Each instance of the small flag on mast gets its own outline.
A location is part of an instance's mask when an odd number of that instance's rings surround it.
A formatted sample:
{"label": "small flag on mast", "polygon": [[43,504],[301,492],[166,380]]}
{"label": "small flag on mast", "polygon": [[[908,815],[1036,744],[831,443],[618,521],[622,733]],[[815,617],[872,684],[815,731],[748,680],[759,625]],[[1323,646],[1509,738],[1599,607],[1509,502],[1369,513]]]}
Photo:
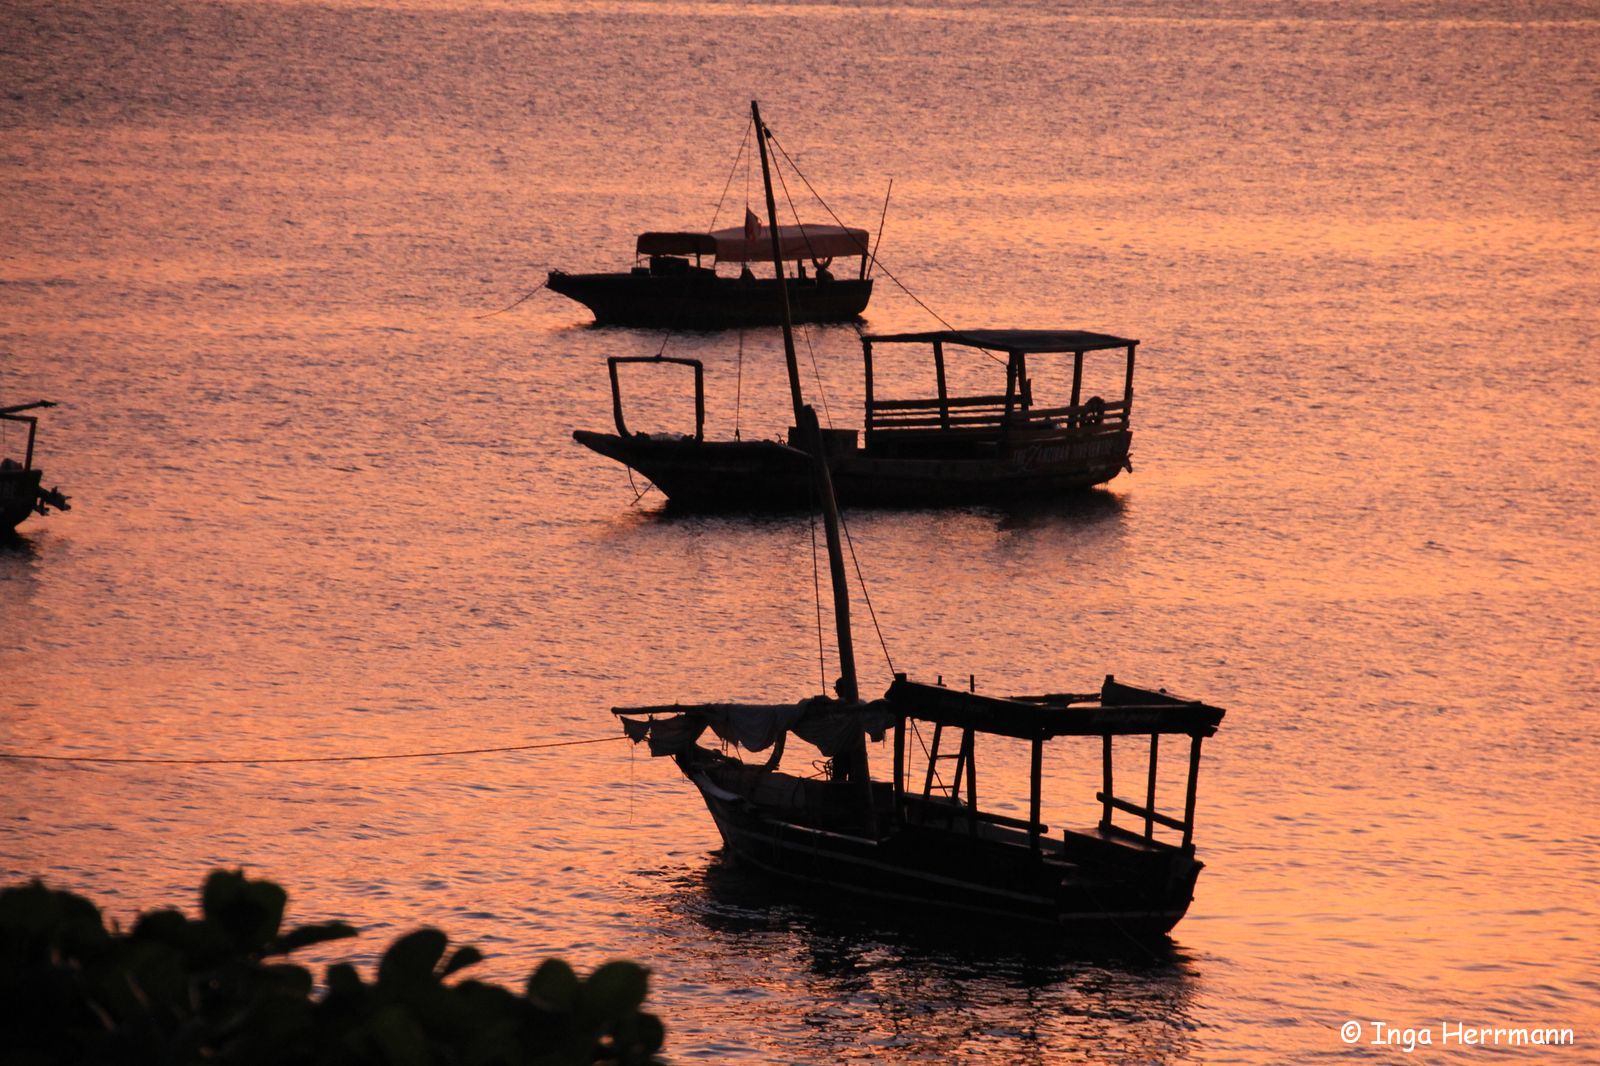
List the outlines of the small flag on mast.
{"label": "small flag on mast", "polygon": [[744,223],[744,233],[747,240],[754,241],[761,235],[761,224],[759,218],[747,207]]}

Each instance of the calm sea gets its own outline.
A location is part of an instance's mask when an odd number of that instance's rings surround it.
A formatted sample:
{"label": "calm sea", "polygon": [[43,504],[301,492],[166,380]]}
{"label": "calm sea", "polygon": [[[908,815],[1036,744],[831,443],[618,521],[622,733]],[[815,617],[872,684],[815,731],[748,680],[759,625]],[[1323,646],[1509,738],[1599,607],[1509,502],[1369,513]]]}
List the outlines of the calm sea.
{"label": "calm sea", "polygon": [[[1167,949],[1055,953],[969,943],[764,891],[718,861],[715,831],[686,781],[624,743],[423,761],[172,767],[8,763],[0,773],[0,881],[41,875],[104,901],[117,916],[192,899],[208,868],[236,864],[287,884],[295,917],[355,922],[366,959],[400,931],[431,922],[490,953],[482,975],[515,983],[547,954],[646,961],[678,1061],[1342,1062],[1345,1020],[1429,1031],[1433,1046],[1364,1048],[1363,1061],[1594,1061],[1600,1057],[1600,630],[1600,383],[1600,20],[1591,4],[1485,2],[956,4],[9,1],[0,13],[0,403],[50,397],[38,457],[75,509],[25,523],[21,545],[0,549],[0,748],[11,752],[172,758],[323,756],[506,746],[610,736],[613,704],[807,696],[819,686],[810,525],[804,518],[680,517],[569,435],[611,424],[604,356],[669,353],[705,360],[712,435],[774,436],[788,421],[776,334],[678,335],[592,327],[586,310],[546,292],[491,318],[555,268],[622,268],[637,230],[735,224],[760,187],[735,160],[753,97],[800,168],[845,221],[875,228],[891,178],[882,261],[925,303],[956,325],[1086,328],[1140,338],[1133,474],[1071,506],[850,514],[850,527],[894,667],[1006,692],[1094,688],[1107,672],[1228,707],[1201,774],[1198,898]],[[860,352],[850,327],[805,334],[806,385],[841,425],[859,424]],[[1578,1046],[1558,1050],[1440,1046],[1440,1025],[1574,1027]],[[682,428],[691,417],[687,381],[644,374],[626,380],[638,428]],[[937,324],[881,273],[867,325],[878,332]],[[1022,761],[999,751],[984,772],[1001,810],[1026,805]],[[857,638],[868,692],[890,673],[859,598]],[[928,389],[931,370],[911,362],[882,372],[908,392]],[[1084,784],[1068,749],[1052,778]],[[1093,820],[1076,792],[1061,816]]]}

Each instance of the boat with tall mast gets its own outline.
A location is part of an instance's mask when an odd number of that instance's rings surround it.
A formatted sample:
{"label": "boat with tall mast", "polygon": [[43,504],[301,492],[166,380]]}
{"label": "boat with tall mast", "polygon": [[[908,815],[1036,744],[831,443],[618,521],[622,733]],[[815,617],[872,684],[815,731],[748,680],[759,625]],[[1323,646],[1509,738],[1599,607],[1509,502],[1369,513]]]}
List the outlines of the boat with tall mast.
{"label": "boat with tall mast", "polygon": [[[795,222],[781,225],[770,215],[771,234],[747,205],[743,225],[705,231],[651,231],[637,235],[634,262],[629,271],[574,273],[551,270],[545,287],[590,308],[597,324],[707,330],[780,324],[786,303],[791,322],[845,322],[860,318],[874,291],[868,231],[839,223]],[[770,259],[770,240],[775,239],[779,264],[774,278],[758,278],[749,266]],[[742,141],[733,168],[746,156]],[[720,266],[737,273],[718,272]]]}
{"label": "boat with tall mast", "polygon": [[63,511],[71,509],[67,497],[54,487],[46,489],[42,484],[43,472],[34,463],[38,417],[25,412],[57,406],[53,402],[40,400],[0,408],[0,421],[18,423],[26,426],[26,443],[22,460],[0,456],[0,535],[12,535],[19,524],[32,514],[46,515],[51,507]]}
{"label": "boat with tall mast", "polygon": [[[795,388],[796,421],[823,518],[841,675],[832,693],[776,704],[680,703],[614,707],[627,735],[660,757],[671,757],[702,797],[729,854],[788,883],[824,887],[830,893],[984,922],[1060,931],[1151,936],[1167,932],[1186,914],[1201,867],[1193,842],[1202,741],[1216,733],[1223,709],[1106,677],[1097,691],[998,697],[913,681],[900,672],[880,699],[862,699],[856,670],[838,509],[824,430]],[[1054,834],[1042,819],[1046,745],[1083,741],[1100,748],[1099,823]],[[1022,819],[980,806],[977,782],[978,744],[998,738],[1029,744],[1027,816]],[[1157,809],[1161,738],[1188,738],[1187,777],[1181,814]],[[1117,794],[1116,747],[1147,740],[1146,771],[1133,798]],[[790,736],[815,748],[823,758],[821,775],[792,773],[781,766]],[[893,733],[893,767],[887,782],[872,778],[867,743]],[[699,739],[708,731],[725,745],[769,756],[749,763]],[[786,357],[794,362],[793,341],[785,323]]]}
{"label": "boat with tall mast", "polygon": [[[644,232],[637,237],[635,266],[624,272],[569,273],[558,269],[548,273],[546,287],[591,309],[597,325],[620,325],[704,330],[773,325],[779,321],[778,290],[783,288],[796,322],[842,322],[860,318],[870,299],[874,280],[869,275],[868,233],[865,229],[810,223],[779,226],[779,241],[794,272],[781,279],[762,279],[749,272],[747,263],[760,260],[765,227],[735,227],[706,232]],[[860,259],[855,275],[835,276],[831,267],[837,258]],[[737,275],[718,273],[717,266],[730,264],[741,269]]]}
{"label": "boat with tall mast", "polygon": [[[947,329],[862,336],[865,407],[862,428],[825,429],[826,455],[840,502],[861,506],[911,506],[1047,500],[1108,482],[1131,468],[1131,417],[1137,340],[1079,329]],[[788,308],[789,288],[781,288],[785,357],[794,421],[784,441],[706,439],[704,420],[704,369],[699,360],[669,357],[614,356],[608,360],[615,432],[575,430],[575,441],[642,474],[676,505],[697,509],[791,508],[808,506],[814,498],[806,442],[800,429],[801,388]],[[679,364],[694,368],[697,416],[693,434],[631,432],[624,415],[619,370],[633,364]],[[907,349],[925,350],[931,358],[935,388],[927,397],[885,396],[876,386],[875,359]],[[767,230],[776,276],[783,277],[783,244],[778,231],[767,140],[771,136],[754,101],[752,107],[770,224]],[[955,395],[948,386],[947,364],[957,358],[988,360],[1003,369],[1003,378],[984,391]],[[1070,362],[1070,391],[1053,399],[1035,395],[1029,361]],[[1086,360],[1107,358],[1120,357],[1110,392],[1104,397],[1087,386]]]}

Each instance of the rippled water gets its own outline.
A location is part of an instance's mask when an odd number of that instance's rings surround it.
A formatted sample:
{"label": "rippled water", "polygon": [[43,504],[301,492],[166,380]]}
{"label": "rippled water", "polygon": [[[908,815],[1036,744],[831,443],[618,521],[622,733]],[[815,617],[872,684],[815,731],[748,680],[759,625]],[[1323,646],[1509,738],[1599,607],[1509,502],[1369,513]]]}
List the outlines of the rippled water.
{"label": "rippled water", "polygon": [[[299,917],[351,919],[371,953],[398,930],[431,921],[491,952],[485,974],[516,981],[545,953],[646,960],[676,1059],[1246,1062],[1341,1060],[1341,1021],[1576,1026],[1571,1062],[1600,1055],[1597,605],[1600,21],[1585,4],[1224,3],[1197,15],[1151,2],[1086,7],[665,3],[21,3],[1,9],[0,397],[62,401],[41,429],[41,463],[75,502],[0,551],[0,746],[9,751],[173,757],[323,755],[483,747],[608,736],[614,703],[803,696],[819,684],[809,525],[799,518],[674,517],[568,434],[610,425],[603,356],[657,352],[661,334],[589,327],[584,310],[544,292],[492,318],[551,269],[623,265],[636,230],[708,224],[754,97],[799,165],[848,222],[874,224],[892,177],[884,262],[941,316],[962,325],[1082,327],[1141,338],[1133,474],[1086,500],[1040,510],[854,513],[850,524],[895,667],[1000,692],[1093,687],[1107,671],[1228,706],[1202,775],[1198,898],[1165,953],[1103,947],[1080,958],[972,944],[767,892],[715,860],[715,830],[677,771],[616,744],[446,760],[189,768],[11,763],[0,778],[0,877],[42,876],[108,901],[117,914],[189,898],[208,867],[240,864],[288,883]],[[667,351],[707,361],[711,433],[774,434],[787,419],[774,335],[672,336]],[[856,424],[861,370],[852,329],[807,333],[835,422]],[[638,425],[682,426],[687,393],[632,378]],[[871,329],[925,328],[932,320],[880,275]],[[868,690],[888,675],[860,606],[858,640]],[[739,218],[746,181],[736,168],[720,221]],[[1432,1047],[1416,1055],[1476,1063],[1492,1051]],[[1020,760],[985,767],[1022,799]]]}

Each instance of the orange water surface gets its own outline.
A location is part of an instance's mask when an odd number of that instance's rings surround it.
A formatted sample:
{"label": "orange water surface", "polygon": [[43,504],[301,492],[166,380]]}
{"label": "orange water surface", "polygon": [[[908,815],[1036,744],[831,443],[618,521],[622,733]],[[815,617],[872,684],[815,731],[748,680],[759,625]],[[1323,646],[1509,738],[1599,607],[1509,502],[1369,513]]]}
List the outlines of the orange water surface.
{"label": "orange water surface", "polygon": [[[155,766],[11,762],[0,768],[0,881],[40,876],[100,899],[114,915],[190,900],[208,868],[238,865],[288,885],[295,918],[351,920],[366,960],[399,931],[430,922],[487,951],[481,975],[516,983],[545,955],[644,960],[677,1062],[1600,1062],[1600,636],[1600,384],[1600,16],[1582,3],[1231,0],[1195,11],[1168,3],[838,4],[11,0],[0,9],[0,404],[48,397],[38,459],[74,510],[28,521],[0,558],[0,750],[29,753],[188,758],[314,756],[492,747],[611,736],[613,704],[804,697],[820,685],[810,523],[803,517],[679,516],[569,434],[611,425],[604,356],[666,352],[706,362],[709,434],[779,435],[788,395],[776,336],[595,329],[582,307],[545,292],[498,316],[551,270],[623,269],[637,231],[735,224],[760,185],[734,160],[753,96],[791,157],[848,223],[876,227],[891,178],[882,262],[927,305],[958,326],[1078,327],[1140,338],[1132,474],[1066,505],[847,515],[893,667],[998,693],[1093,689],[1107,672],[1228,707],[1201,774],[1197,900],[1166,946],[1053,951],[951,940],[827,901],[778,896],[723,862],[705,809],[673,767],[617,742],[473,757],[345,764]],[[839,426],[860,424],[860,352],[853,327],[804,331],[805,386]],[[630,426],[681,430],[693,416],[684,379],[629,377]],[[1562,1048],[1440,1046],[1443,1024],[1573,1028]],[[880,332],[936,323],[881,271],[865,325]],[[1085,764],[1063,748],[1049,821],[1092,821]],[[1024,757],[998,748],[983,768],[988,795],[1026,804]],[[859,597],[856,640],[868,693],[890,675]],[[1433,1034],[1413,1051],[1368,1042],[1377,1021]],[[884,367],[884,388],[925,389],[928,367]],[[951,375],[977,386],[998,369],[980,361]]]}

